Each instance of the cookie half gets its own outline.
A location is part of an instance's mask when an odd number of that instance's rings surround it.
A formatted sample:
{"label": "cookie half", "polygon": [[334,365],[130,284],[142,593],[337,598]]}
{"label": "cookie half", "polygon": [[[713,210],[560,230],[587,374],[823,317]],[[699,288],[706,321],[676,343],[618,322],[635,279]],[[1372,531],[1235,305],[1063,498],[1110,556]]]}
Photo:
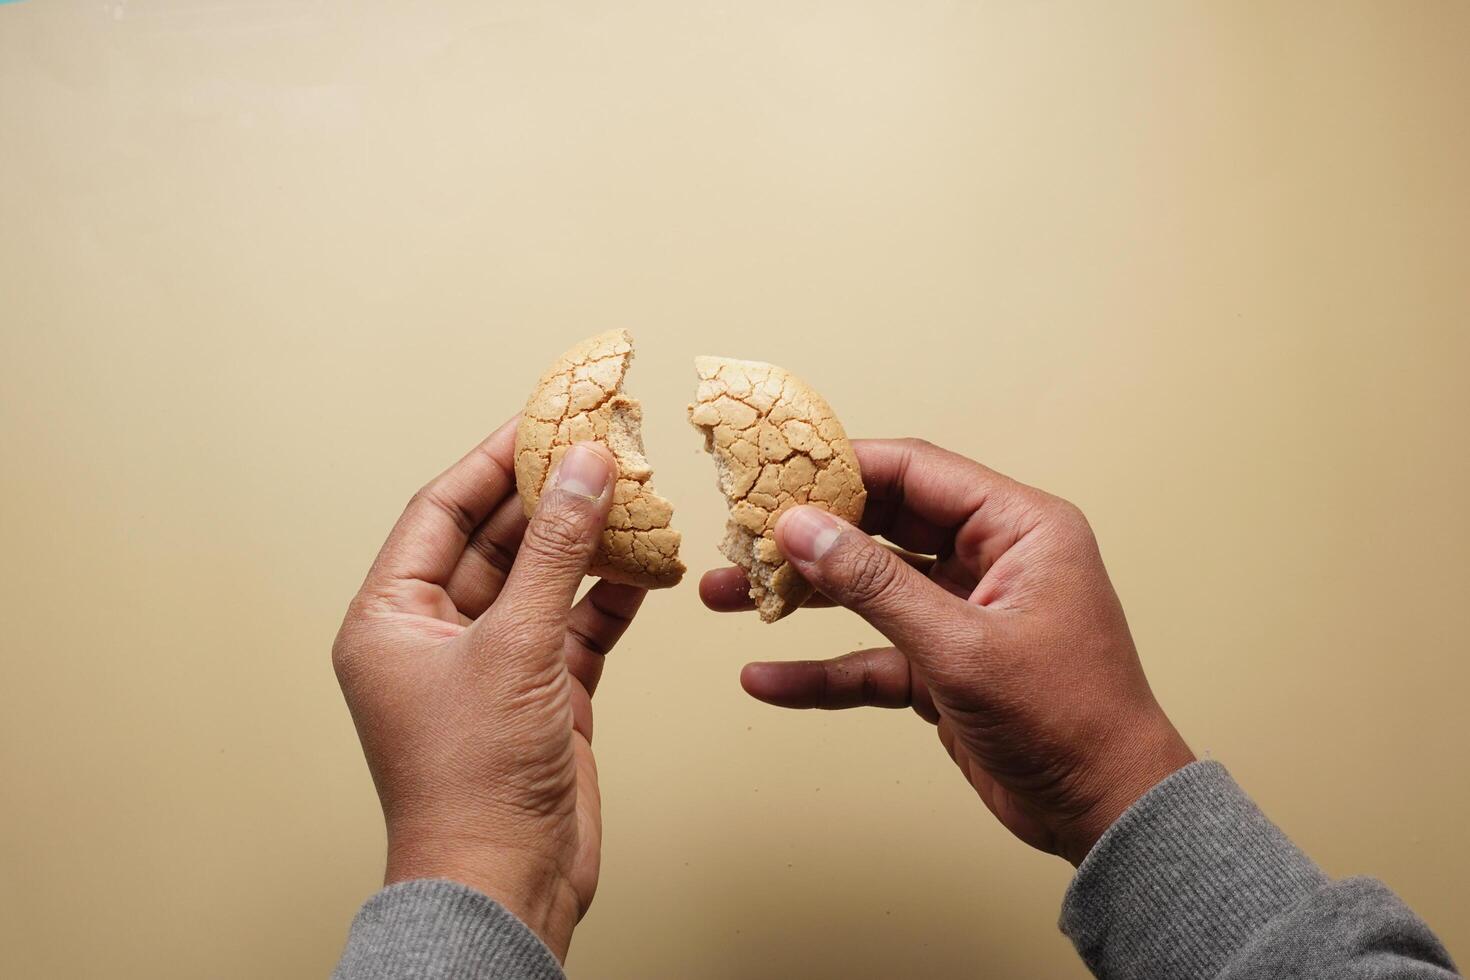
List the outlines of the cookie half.
{"label": "cookie half", "polygon": [[751,596],[763,622],[774,622],[800,606],[812,593],[812,588],[781,555],[773,538],[776,521],[784,511],[799,504],[813,504],[856,524],[861,519],[866,497],[855,452],[833,410],[819,394],[790,372],[769,363],[705,356],[694,359],[699,380],[695,402],[689,406],[689,421],[705,435],[705,449],[714,458],[718,485],[731,510],[720,552],[747,572]]}
{"label": "cookie half", "polygon": [[652,469],[646,458],[641,431],[641,405],[623,392],[623,382],[633,356],[633,339],[626,330],[614,330],[589,338],[564,353],[541,378],[524,409],[515,442],[515,467],[518,490],[527,517],[534,511],[547,478],[568,447],[579,441],[598,441],[607,446],[617,460],[618,472],[611,511],[590,573],[606,580],[652,588],[666,588],[679,582],[686,568],[678,556],[680,535],[670,527],[673,509],[669,502],[655,493],[651,485]]}

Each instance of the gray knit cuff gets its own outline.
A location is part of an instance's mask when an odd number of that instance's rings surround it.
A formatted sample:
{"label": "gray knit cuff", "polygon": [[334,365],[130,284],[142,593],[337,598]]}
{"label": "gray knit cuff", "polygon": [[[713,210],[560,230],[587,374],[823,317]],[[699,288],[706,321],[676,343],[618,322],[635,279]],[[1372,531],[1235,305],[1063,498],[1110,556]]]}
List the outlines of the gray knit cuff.
{"label": "gray knit cuff", "polygon": [[1258,809],[1218,762],[1197,762],[1171,775],[1138,800],[1107,830],[1081,864],[1064,900],[1060,926],[1094,974],[1107,980],[1131,978],[1202,978],[1215,977],[1227,959],[1272,918],[1289,908],[1329,880]]}
{"label": "gray knit cuff", "polygon": [[344,953],[333,975],[336,980],[369,980],[453,978],[484,980],[564,980],[564,974],[553,954],[525,924],[491,898],[462,884],[446,880],[424,879],[393,884],[379,891],[364,904],[353,921]]}

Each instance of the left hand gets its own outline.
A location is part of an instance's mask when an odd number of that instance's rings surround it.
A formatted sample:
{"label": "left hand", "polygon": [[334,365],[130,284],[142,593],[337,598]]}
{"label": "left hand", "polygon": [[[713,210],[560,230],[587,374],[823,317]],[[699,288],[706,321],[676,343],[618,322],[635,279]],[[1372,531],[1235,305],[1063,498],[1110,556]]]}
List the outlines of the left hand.
{"label": "left hand", "polygon": [[333,662],[382,803],[387,830],[386,883],[429,877],[453,879],[490,895],[534,930],[560,960],[565,958],[573,928],[593,899],[598,877],[601,829],[590,703],[608,651],[627,627],[646,591],[601,581],[573,605],[609,511],[617,464],[606,447],[587,442],[568,451],[528,524],[514,490],[514,418],[413,497],[349,608],[333,648]]}
{"label": "left hand", "polygon": [[[740,678],[747,691],[763,701],[790,708],[911,707],[936,729],[941,743],[991,812],[1020,840],[1079,864],[1105,830],[1144,793],[1195,757],[1152,693],[1091,528],[1076,506],[919,440],[858,440],[853,443],[869,495],[861,529],[809,505],[786,510],[775,528],[777,546],[822,596],[863,616],[893,644],[827,660],[747,664]],[[715,610],[749,609],[744,572],[730,567],[706,574],[700,595]],[[887,549],[869,534],[880,534],[905,551]]]}

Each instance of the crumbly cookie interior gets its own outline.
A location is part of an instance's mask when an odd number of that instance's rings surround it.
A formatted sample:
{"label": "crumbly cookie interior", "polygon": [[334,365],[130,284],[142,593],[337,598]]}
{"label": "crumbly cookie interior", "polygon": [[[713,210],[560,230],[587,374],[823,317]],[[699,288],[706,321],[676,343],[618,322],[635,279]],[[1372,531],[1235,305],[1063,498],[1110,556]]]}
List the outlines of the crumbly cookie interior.
{"label": "crumbly cookie interior", "polygon": [[825,401],[783,369],[766,363],[710,357],[695,358],[699,384],[695,403],[690,406],[690,421],[705,434],[705,448],[715,463],[717,484],[731,512],[720,548],[725,557],[746,571],[752,598],[764,621],[774,621],[802,603],[812,590],[781,555],[774,542],[774,527],[781,513],[797,504],[817,504],[852,521],[860,517],[865,496],[855,459],[840,425]]}

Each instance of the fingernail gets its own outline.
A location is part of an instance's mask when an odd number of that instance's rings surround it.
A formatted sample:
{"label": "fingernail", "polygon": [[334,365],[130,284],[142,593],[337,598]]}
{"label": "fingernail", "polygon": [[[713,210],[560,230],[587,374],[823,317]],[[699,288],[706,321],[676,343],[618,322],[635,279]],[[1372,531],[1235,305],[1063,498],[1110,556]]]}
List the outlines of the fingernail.
{"label": "fingernail", "polygon": [[574,445],[564,454],[552,478],[553,487],[595,500],[601,497],[608,485],[610,474],[609,467],[604,457],[590,448],[582,445]]}
{"label": "fingernail", "polygon": [[816,562],[830,549],[842,532],[844,525],[833,515],[816,507],[804,505],[792,509],[782,516],[780,523],[780,535],[788,557],[805,562]]}

